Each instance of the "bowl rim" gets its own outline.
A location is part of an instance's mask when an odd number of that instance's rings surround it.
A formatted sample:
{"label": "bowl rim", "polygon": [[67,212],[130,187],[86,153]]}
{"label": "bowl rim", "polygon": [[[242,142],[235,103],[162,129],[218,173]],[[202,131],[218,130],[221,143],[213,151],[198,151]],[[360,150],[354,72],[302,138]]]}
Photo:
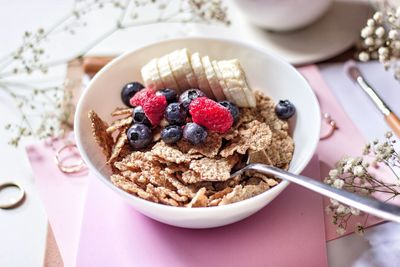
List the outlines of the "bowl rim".
{"label": "bowl rim", "polygon": [[122,61],[128,56],[133,53],[137,53],[150,47],[187,40],[213,41],[224,43],[232,43],[239,46],[244,46],[257,51],[268,55],[293,70],[294,74],[298,76],[306,85],[311,93],[311,100],[318,111],[317,118],[316,132],[313,133],[314,137],[311,144],[309,155],[303,158],[303,163],[299,165],[297,172],[300,173],[308,165],[316,150],[318,144],[321,124],[321,114],[318,100],[308,81],[304,78],[296,68],[281,57],[255,44],[224,37],[216,37],[195,36],[191,37],[180,37],[159,41],[155,41],[127,51],[118,56],[109,62],[98,72],[95,75],[83,91],[78,101],[74,118],[74,130],[75,140],[78,148],[84,161],[88,166],[90,171],[94,172],[95,176],[118,194],[122,194],[122,197],[135,201],[143,207],[149,207],[157,209],[162,209],[166,211],[186,213],[191,213],[196,212],[200,213],[215,212],[220,212],[239,209],[244,206],[263,198],[267,194],[275,195],[272,193],[277,192],[274,198],[280,194],[291,182],[283,180],[277,185],[260,194],[244,200],[226,205],[219,206],[188,208],[171,206],[153,202],[143,199],[127,192],[112,184],[109,178],[104,177],[99,171],[91,162],[89,157],[84,149],[83,144],[78,133],[81,132],[80,125],[80,119],[85,98],[89,91],[88,90],[97,79],[115,65]]}

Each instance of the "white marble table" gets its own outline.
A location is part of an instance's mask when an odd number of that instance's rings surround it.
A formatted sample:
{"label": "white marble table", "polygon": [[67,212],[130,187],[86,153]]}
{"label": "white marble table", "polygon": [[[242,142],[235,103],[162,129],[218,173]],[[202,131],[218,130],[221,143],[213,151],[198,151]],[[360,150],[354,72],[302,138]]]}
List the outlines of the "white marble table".
{"label": "white marble table", "polygon": [[[18,209],[5,211],[0,209],[0,266],[42,266],[44,253],[47,222],[46,215],[36,190],[34,180],[23,146],[16,149],[6,144],[10,137],[3,127],[9,121],[19,117],[11,99],[4,97],[0,90],[0,182],[8,180],[18,181],[26,188],[27,194],[26,202]],[[14,49],[16,45],[20,42],[22,33],[28,29],[32,30],[50,25],[61,17],[70,9],[72,4],[72,0],[64,1],[40,0],[31,1],[23,0],[0,2],[0,56]],[[131,30],[116,34],[92,52],[103,53],[111,48],[116,51],[122,51],[144,43],[172,36],[181,36],[188,32],[192,34],[199,30],[191,26],[171,26],[167,34],[155,26],[151,28],[156,34],[148,28]],[[352,266],[366,266],[355,262],[362,257],[371,262],[370,256],[377,258],[377,254],[368,254],[361,256],[371,247],[366,240],[354,235],[351,235],[328,243],[329,266],[333,267]],[[397,230],[389,225],[381,225],[368,231],[368,237],[374,245],[374,253],[382,247],[377,234],[382,232],[392,236],[393,248],[399,252],[399,242],[395,243],[397,236],[392,234]],[[82,34],[78,42],[71,43],[68,38],[64,43],[65,47],[57,49],[65,49],[66,54],[71,53],[77,48],[93,36],[93,29],[91,32]],[[107,24],[107,16],[96,24],[96,29],[100,29]],[[60,68],[56,76],[63,77],[66,68]],[[380,253],[384,258],[395,257],[389,251],[389,255]],[[386,261],[391,267],[390,261]]]}

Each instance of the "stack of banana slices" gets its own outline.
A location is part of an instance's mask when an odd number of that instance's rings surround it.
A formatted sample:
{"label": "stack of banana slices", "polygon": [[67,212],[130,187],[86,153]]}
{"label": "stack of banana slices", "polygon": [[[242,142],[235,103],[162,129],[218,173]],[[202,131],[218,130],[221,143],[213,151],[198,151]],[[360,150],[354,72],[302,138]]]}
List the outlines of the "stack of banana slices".
{"label": "stack of banana slices", "polygon": [[227,100],[235,104],[240,107],[256,107],[256,102],[255,97],[247,82],[245,74],[238,60],[239,59],[226,60],[218,61],[212,60],[207,56],[200,56],[198,52],[191,54],[186,48],[174,51],[162,57],[153,59],[141,68],[141,72],[145,85],[156,90],[167,88],[175,89],[179,93],[192,88],[197,88],[201,90],[210,98],[220,101]]}

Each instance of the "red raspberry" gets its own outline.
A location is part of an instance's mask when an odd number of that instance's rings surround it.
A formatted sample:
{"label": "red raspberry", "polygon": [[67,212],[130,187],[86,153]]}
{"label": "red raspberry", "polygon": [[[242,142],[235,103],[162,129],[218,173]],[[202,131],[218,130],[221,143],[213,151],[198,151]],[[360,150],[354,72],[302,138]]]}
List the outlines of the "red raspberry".
{"label": "red raspberry", "polygon": [[155,95],[153,92],[153,95],[148,98],[143,100],[142,103],[142,107],[144,111],[145,114],[153,126],[155,126],[159,124],[163,117],[165,109],[167,106],[167,101],[165,96],[163,95]]}
{"label": "red raspberry", "polygon": [[148,99],[155,95],[155,93],[153,90],[146,88],[147,89],[143,89],[136,93],[130,100],[130,104],[133,106],[141,106],[143,107],[144,102]]}
{"label": "red raspberry", "polygon": [[192,117],[193,122],[205,127],[211,131],[220,133],[224,133],[228,131],[232,126],[233,122],[233,118],[231,114],[228,109],[214,101],[208,98],[204,97],[198,97],[191,102],[189,106],[189,111]]}

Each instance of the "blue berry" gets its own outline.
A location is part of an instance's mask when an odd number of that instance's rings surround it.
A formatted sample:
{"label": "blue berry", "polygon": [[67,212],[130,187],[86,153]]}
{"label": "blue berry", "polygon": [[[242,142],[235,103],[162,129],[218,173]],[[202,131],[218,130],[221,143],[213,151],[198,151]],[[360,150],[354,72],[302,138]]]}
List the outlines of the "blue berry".
{"label": "blue berry", "polygon": [[124,104],[130,107],[132,107],[131,103],[130,105],[130,100],[136,93],[144,88],[144,87],[141,83],[137,82],[133,82],[126,84],[122,89],[121,94],[121,98]]}
{"label": "blue berry", "polygon": [[151,124],[149,120],[145,114],[143,108],[140,106],[138,106],[134,108],[132,114],[133,118],[133,122],[136,123],[141,123],[150,126]]}
{"label": "blue berry", "polygon": [[167,121],[171,124],[179,125],[183,125],[186,121],[187,113],[180,103],[172,103],[168,105],[165,111],[165,117]]}
{"label": "blue berry", "polygon": [[156,95],[163,95],[165,96],[168,103],[171,103],[176,101],[177,99],[177,94],[175,90],[174,89],[166,88],[164,89],[162,89],[156,92]]}
{"label": "blue berry", "polygon": [[223,106],[229,110],[234,120],[234,124],[235,123],[238,121],[240,114],[238,107],[234,104],[228,101],[222,101],[217,103]]}
{"label": "blue berry", "polygon": [[170,144],[175,143],[181,139],[182,137],[183,131],[181,126],[174,125],[170,125],[166,127],[161,131],[161,137],[163,141],[167,144]]}
{"label": "blue berry", "polygon": [[195,123],[187,123],[184,128],[183,133],[183,138],[187,140],[191,143],[195,145],[199,144],[204,143],[207,137],[207,131],[201,126]]}
{"label": "blue berry", "polygon": [[186,110],[188,110],[188,108],[192,100],[199,97],[204,97],[206,96],[201,90],[197,89],[190,89],[185,91],[180,95],[179,100],[179,101],[185,109]]}
{"label": "blue berry", "polygon": [[151,143],[151,142],[153,138],[151,131],[149,127],[143,124],[139,123],[140,124],[135,124],[130,127],[127,131],[127,135],[130,145],[135,149],[140,149],[144,148]]}
{"label": "blue berry", "polygon": [[288,100],[280,100],[275,107],[275,112],[279,119],[288,119],[294,115],[296,111],[296,109],[294,105]]}

